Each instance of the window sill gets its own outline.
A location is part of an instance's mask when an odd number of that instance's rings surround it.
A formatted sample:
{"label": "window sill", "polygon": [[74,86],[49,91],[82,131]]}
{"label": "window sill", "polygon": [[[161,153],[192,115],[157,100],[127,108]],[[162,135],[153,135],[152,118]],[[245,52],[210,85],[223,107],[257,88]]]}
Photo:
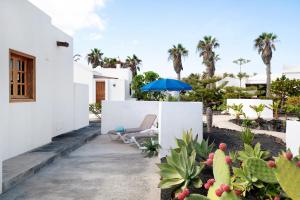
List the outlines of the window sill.
{"label": "window sill", "polygon": [[13,103],[23,103],[32,102],[36,102],[36,99],[10,99],[10,101],[8,102]]}

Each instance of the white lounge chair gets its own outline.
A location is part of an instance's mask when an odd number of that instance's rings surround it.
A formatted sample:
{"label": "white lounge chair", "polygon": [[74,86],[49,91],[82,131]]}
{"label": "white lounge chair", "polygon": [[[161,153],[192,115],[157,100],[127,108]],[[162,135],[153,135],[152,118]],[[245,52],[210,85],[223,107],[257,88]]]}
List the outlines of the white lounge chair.
{"label": "white lounge chair", "polygon": [[112,130],[108,132],[108,134],[112,140],[116,140],[120,139],[125,143],[130,143],[132,142],[128,136],[126,135],[133,133],[139,133],[146,130],[151,129],[152,125],[153,126],[156,119],[157,118],[156,115],[152,114],[147,114],[144,119],[140,125],[139,127],[135,128],[125,128],[125,131],[121,133],[122,132],[117,132],[116,130]]}

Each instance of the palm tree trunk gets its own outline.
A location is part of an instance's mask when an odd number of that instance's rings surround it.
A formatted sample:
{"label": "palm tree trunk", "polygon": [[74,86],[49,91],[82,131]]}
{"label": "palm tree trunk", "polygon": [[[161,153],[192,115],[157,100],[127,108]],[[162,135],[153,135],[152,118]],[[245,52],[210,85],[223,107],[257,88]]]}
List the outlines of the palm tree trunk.
{"label": "palm tree trunk", "polygon": [[266,74],[267,78],[266,83],[267,88],[266,89],[266,97],[271,97],[271,63],[268,63],[266,66]]}
{"label": "palm tree trunk", "polygon": [[177,80],[181,80],[181,76],[180,72],[178,73],[177,74]]}

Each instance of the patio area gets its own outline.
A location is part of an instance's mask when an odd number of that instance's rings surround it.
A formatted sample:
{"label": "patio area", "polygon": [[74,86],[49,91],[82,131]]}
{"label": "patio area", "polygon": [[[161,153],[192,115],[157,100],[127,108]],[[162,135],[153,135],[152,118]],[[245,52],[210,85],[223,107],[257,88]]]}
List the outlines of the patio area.
{"label": "patio area", "polygon": [[160,199],[160,191],[157,187],[159,179],[158,170],[155,164],[159,162],[158,158],[145,158],[137,148],[133,146],[123,144],[119,142],[112,142],[107,135],[100,135],[95,139],[68,155],[57,160],[51,165],[42,170],[34,176],[5,193],[0,198],[2,200],[15,200],[19,199],[26,200],[54,200],[105,200],[109,199],[120,200],[138,200],[142,199],[147,200],[153,200]]}

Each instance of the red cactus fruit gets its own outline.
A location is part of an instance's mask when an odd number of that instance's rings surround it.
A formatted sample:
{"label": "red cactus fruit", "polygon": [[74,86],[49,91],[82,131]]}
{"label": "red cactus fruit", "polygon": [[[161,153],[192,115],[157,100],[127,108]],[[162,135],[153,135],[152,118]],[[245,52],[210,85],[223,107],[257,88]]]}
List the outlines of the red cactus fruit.
{"label": "red cactus fruit", "polygon": [[213,159],[214,157],[214,153],[210,153],[208,157],[209,159]]}
{"label": "red cactus fruit", "polygon": [[220,143],[219,145],[219,149],[223,151],[226,151],[227,147],[228,146],[224,143]]}
{"label": "red cactus fruit", "polygon": [[185,196],[184,193],[180,193],[177,195],[177,199],[180,200],[184,200]]}
{"label": "red cactus fruit", "polygon": [[281,197],[278,196],[274,197],[274,200],[280,200],[280,198]]}
{"label": "red cactus fruit", "polygon": [[207,190],[211,187],[211,183],[210,185],[208,182],[204,184],[204,188]]}
{"label": "red cactus fruit", "polygon": [[223,191],[226,192],[230,192],[230,186],[226,184],[222,184],[221,186]]}
{"label": "red cactus fruit", "polygon": [[221,197],[223,193],[223,190],[220,188],[218,188],[215,192],[215,194],[219,197]]}
{"label": "red cactus fruit", "polygon": [[296,163],[297,167],[299,167],[300,169],[300,161],[299,161]]}
{"label": "red cactus fruit", "polygon": [[210,179],[206,182],[209,183],[211,185],[213,185],[215,183],[215,179]]}
{"label": "red cactus fruit", "polygon": [[205,162],[206,165],[211,166],[212,166],[213,162],[213,160],[211,159],[207,159]]}
{"label": "red cactus fruit", "polygon": [[233,164],[232,163],[232,160],[230,156],[226,156],[225,159],[226,163],[229,165]]}
{"label": "red cactus fruit", "polygon": [[267,164],[269,168],[275,168],[276,167],[276,163],[274,161],[270,160],[270,162],[269,160]]}
{"label": "red cactus fruit", "polygon": [[183,193],[185,197],[188,197],[190,194],[190,192],[188,188],[185,188],[182,193]]}
{"label": "red cactus fruit", "polygon": [[285,153],[285,157],[289,160],[292,160],[293,156],[293,154],[289,151]]}
{"label": "red cactus fruit", "polygon": [[240,196],[242,193],[242,191],[238,189],[235,189],[234,192],[237,196]]}

